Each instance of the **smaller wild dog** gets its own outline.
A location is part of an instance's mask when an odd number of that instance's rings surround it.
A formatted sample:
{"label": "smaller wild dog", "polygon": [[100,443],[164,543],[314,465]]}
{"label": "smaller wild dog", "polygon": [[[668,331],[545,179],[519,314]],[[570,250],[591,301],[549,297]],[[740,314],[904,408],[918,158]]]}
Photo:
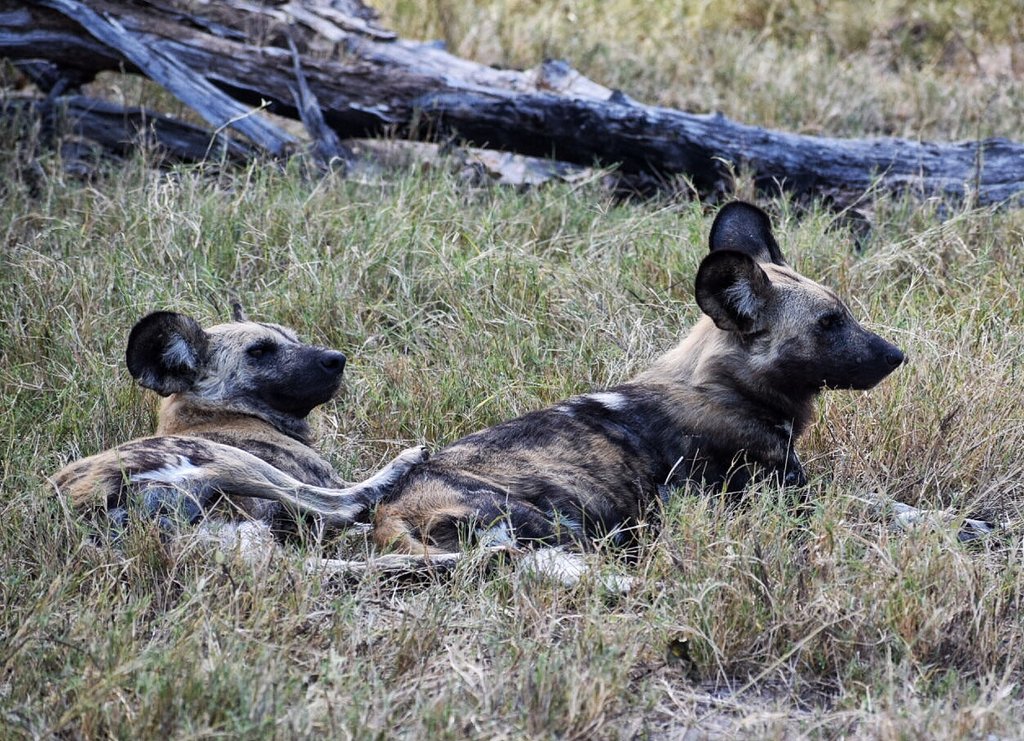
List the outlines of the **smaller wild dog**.
{"label": "smaller wild dog", "polygon": [[[382,564],[454,560],[461,547],[474,541],[493,546],[548,546],[530,556],[535,567],[571,582],[582,571],[579,556],[557,549],[564,545],[582,546],[609,535],[619,541],[639,522],[664,485],[695,479],[720,490],[741,491],[754,476],[776,477],[783,484],[805,484],[804,472],[792,446],[809,423],[814,397],[824,389],[869,389],[905,362],[900,349],[861,326],[834,292],[797,273],[785,263],[766,214],[755,206],[736,201],[721,208],[710,231],[710,252],[700,264],[695,283],[696,300],[705,315],[681,343],[628,383],[607,390],[585,394],[470,435],[446,447],[405,474],[376,510],[373,538],[377,546],[404,554],[381,558]],[[341,571],[359,569],[350,562],[327,562],[325,568]]]}
{"label": "smaller wild dog", "polygon": [[192,318],[172,312],[153,312],[138,321],[129,334],[126,356],[127,368],[139,384],[163,396],[156,433],[69,464],[54,476],[54,484],[80,510],[104,510],[115,525],[126,521],[131,507],[159,520],[169,530],[182,520],[193,523],[212,515],[215,520],[249,521],[290,530],[294,511],[287,506],[295,498],[347,514],[350,521],[365,513],[409,467],[427,457],[423,447],[409,448],[368,481],[351,485],[340,480],[328,463],[312,448],[307,416],[316,407],[328,401],[338,389],[347,358],[341,352],[301,343],[293,331],[280,325],[249,321],[236,305],[234,321],[204,329]]}

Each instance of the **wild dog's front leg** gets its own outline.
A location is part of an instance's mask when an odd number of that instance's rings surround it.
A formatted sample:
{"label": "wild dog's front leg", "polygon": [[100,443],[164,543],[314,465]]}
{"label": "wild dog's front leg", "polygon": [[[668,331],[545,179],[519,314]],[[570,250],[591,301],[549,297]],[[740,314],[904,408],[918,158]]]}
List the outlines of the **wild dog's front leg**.
{"label": "wild dog's front leg", "polygon": [[598,573],[581,553],[562,546],[552,546],[522,551],[508,545],[489,545],[470,552],[448,552],[422,555],[397,553],[377,556],[367,561],[313,558],[306,562],[306,571],[319,574],[359,577],[369,572],[393,573],[432,573],[450,568],[467,558],[489,558],[501,552],[518,559],[521,573],[571,588],[586,580],[591,581],[613,594],[625,594],[637,588],[640,582],[637,577]]}
{"label": "wild dog's front leg", "polygon": [[780,473],[780,477],[784,486],[791,487],[806,487],[808,481],[802,464],[794,448],[790,447],[784,468]]}
{"label": "wild dog's front leg", "polygon": [[968,518],[963,518],[954,512],[940,509],[921,509],[893,499],[879,492],[870,492],[863,498],[872,505],[875,512],[889,518],[894,529],[906,532],[921,528],[944,529],[953,525],[957,527],[957,540],[962,543],[970,542],[989,535],[1004,527],[997,522]]}
{"label": "wild dog's front leg", "polygon": [[794,448],[790,445],[784,466],[776,471],[779,482],[786,488],[795,490],[793,508],[793,512],[799,519],[805,519],[810,516],[812,510],[809,495],[808,481],[802,464]]}

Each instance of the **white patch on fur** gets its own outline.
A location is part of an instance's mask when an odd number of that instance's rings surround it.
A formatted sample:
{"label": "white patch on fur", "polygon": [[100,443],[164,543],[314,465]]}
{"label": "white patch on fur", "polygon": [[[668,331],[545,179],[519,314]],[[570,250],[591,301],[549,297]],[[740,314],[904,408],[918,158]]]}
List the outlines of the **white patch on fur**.
{"label": "white patch on fur", "polygon": [[524,571],[553,581],[566,587],[574,587],[588,575],[605,589],[611,592],[622,594],[629,592],[637,585],[638,581],[635,577],[616,575],[601,575],[594,572],[587,563],[582,554],[565,550],[560,547],[547,547],[531,551],[523,557],[520,566]]}
{"label": "white patch on fur", "polygon": [[727,300],[737,313],[741,314],[749,318],[755,317],[760,309],[760,298],[751,290],[751,286],[746,282],[740,281],[726,288],[724,292]]}
{"label": "white patch on fur", "polygon": [[481,546],[486,547],[513,547],[516,543],[515,537],[510,525],[507,521],[503,521],[486,529],[481,528],[477,528],[476,535]]}
{"label": "white patch on fur", "polygon": [[197,366],[197,358],[194,351],[194,348],[180,337],[175,337],[173,341],[168,344],[163,353],[162,357],[166,365],[172,367],[186,367],[194,370]]}
{"label": "white patch on fur", "polygon": [[189,459],[182,455],[178,455],[175,462],[166,465],[158,469],[136,473],[131,476],[131,482],[146,481],[154,481],[171,484],[175,484],[190,480],[203,473],[203,469],[193,464]]}
{"label": "white patch on fur", "polygon": [[551,518],[552,522],[556,525],[557,528],[564,529],[576,534],[583,534],[583,528],[582,523],[559,512],[555,512]]}
{"label": "white patch on fur", "polygon": [[276,542],[269,525],[262,521],[227,522],[207,519],[197,529],[197,535],[200,539],[217,547],[226,553],[235,553],[245,562],[251,564],[262,563],[276,548]]}
{"label": "white patch on fur", "polygon": [[621,410],[627,407],[629,403],[627,398],[620,393],[614,392],[596,392],[583,396],[582,398],[594,401],[613,411]]}
{"label": "white patch on fur", "polygon": [[528,552],[523,558],[520,566],[525,572],[538,575],[568,587],[576,586],[588,569],[583,557],[578,553],[566,551],[559,547],[546,547]]}

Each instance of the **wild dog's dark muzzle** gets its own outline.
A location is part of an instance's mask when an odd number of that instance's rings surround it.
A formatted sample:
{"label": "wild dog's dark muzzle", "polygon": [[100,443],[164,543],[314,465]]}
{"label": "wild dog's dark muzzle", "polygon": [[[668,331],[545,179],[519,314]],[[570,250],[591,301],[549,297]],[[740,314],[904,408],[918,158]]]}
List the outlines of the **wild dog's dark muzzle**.
{"label": "wild dog's dark muzzle", "polygon": [[327,394],[329,398],[339,386],[347,360],[345,355],[338,351],[321,348],[311,348],[295,369],[296,392],[304,388],[306,393],[312,396],[318,396],[318,389]]}
{"label": "wild dog's dark muzzle", "polygon": [[905,354],[897,347],[877,335],[865,331],[867,338],[864,348],[861,352],[851,354],[854,361],[827,386],[834,388],[846,388],[864,390],[872,388],[905,362]]}
{"label": "wild dog's dark muzzle", "polygon": [[877,335],[871,335],[872,339],[871,344],[872,355],[879,366],[884,368],[885,372],[882,377],[883,378],[905,362],[905,355],[898,347],[887,341]]}
{"label": "wild dog's dark muzzle", "polygon": [[256,393],[273,408],[300,418],[304,417],[315,407],[328,401],[339,388],[347,358],[342,352],[316,347],[302,347],[294,350],[290,356],[262,380]]}

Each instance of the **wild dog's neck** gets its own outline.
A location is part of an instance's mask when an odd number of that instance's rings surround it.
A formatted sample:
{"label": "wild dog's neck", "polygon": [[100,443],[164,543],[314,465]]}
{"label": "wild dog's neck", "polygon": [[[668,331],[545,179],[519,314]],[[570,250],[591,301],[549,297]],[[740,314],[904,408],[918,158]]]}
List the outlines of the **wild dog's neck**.
{"label": "wild dog's neck", "polygon": [[158,416],[157,435],[189,435],[191,430],[212,426],[222,427],[236,425],[267,427],[307,445],[311,445],[311,433],[307,420],[290,417],[271,420],[250,410],[238,411],[227,409],[221,404],[215,407],[206,406],[185,394],[173,394],[162,401]]}
{"label": "wild dog's neck", "polygon": [[765,375],[757,365],[758,358],[739,335],[718,329],[705,315],[679,345],[661,356],[650,369],[637,376],[634,383],[665,388],[668,395],[678,395],[684,422],[698,433],[715,437],[737,438],[750,437],[747,445],[755,447],[758,442],[767,443],[770,437],[786,437],[792,442],[803,432],[810,418],[814,393],[796,388],[782,388],[766,382]]}

